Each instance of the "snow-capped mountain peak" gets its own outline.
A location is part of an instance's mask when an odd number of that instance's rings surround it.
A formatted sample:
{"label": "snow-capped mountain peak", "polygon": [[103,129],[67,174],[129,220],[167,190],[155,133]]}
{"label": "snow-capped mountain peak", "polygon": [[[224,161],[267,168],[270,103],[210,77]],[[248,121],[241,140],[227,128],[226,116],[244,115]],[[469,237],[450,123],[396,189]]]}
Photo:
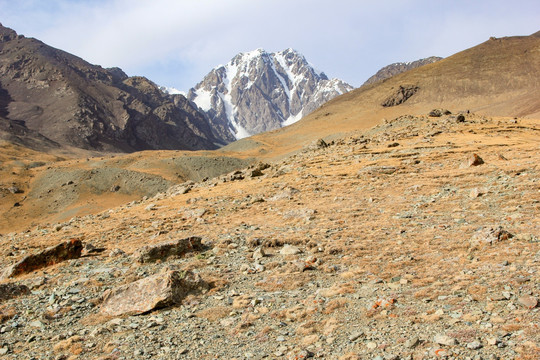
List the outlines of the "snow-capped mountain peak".
{"label": "snow-capped mountain peak", "polygon": [[188,98],[199,106],[209,117],[216,130],[216,134],[228,142],[261,132],[271,130],[294,123],[332,98],[351,90],[351,86],[338,79],[330,79],[322,72],[315,70],[299,52],[290,48],[276,53],[269,53],[262,49],[237,54],[227,64],[217,66],[196,86],[189,91]]}

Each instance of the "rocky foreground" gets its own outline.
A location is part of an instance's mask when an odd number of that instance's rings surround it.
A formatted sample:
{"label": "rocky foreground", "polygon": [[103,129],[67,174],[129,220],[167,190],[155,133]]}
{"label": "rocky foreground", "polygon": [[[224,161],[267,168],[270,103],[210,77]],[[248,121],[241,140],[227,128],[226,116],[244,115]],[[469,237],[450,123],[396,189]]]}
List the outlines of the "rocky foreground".
{"label": "rocky foreground", "polygon": [[540,281],[539,277],[540,255],[540,128],[537,121],[518,119],[493,119],[470,115],[459,116],[439,112],[437,117],[401,116],[363,133],[328,144],[322,140],[298,154],[268,167],[263,164],[202,183],[186,183],[161,194],[98,214],[0,236],[0,357],[8,359],[481,359],[540,359]]}

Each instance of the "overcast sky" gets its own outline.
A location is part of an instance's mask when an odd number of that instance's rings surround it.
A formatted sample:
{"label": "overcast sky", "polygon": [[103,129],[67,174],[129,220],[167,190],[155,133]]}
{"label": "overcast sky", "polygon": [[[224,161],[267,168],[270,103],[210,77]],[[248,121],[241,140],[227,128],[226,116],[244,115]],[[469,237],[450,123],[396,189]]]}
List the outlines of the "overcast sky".
{"label": "overcast sky", "polygon": [[187,90],[196,84],[215,66],[227,63],[235,54],[261,48],[273,52],[291,47],[301,52],[311,63],[331,77],[338,77],[357,87],[380,68],[393,62],[414,60],[434,55],[445,57],[485,41],[491,36],[529,35],[540,30],[540,0],[332,0],[60,0],[0,0],[0,22],[25,36],[38,38],[48,44],[79,56],[92,63],[107,67],[119,66],[129,75],[142,75],[161,85]]}

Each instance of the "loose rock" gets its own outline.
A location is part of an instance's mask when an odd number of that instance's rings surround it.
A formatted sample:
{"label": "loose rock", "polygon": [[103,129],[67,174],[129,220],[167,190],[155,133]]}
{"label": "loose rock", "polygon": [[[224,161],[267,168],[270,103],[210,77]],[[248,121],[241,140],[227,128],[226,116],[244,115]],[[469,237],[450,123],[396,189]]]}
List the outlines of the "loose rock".
{"label": "loose rock", "polygon": [[528,309],[532,309],[536,307],[538,305],[538,301],[535,297],[531,296],[523,296],[519,298],[518,299],[518,303]]}
{"label": "loose rock", "polygon": [[101,306],[100,313],[105,315],[114,316],[143,314],[152,310],[167,307],[175,304],[179,304],[187,294],[207,288],[207,284],[197,275],[190,272],[170,271],[166,273],[162,273],[128,284],[106,291],[103,295],[103,302]]}
{"label": "loose rock", "polygon": [[509,239],[513,237],[513,235],[504,229],[500,226],[491,226],[493,227],[488,227],[478,230],[473,236],[470,241],[472,245],[485,244],[493,244],[500,241],[504,241]]}
{"label": "loose rock", "polygon": [[451,346],[456,345],[456,343],[457,343],[455,339],[443,334],[439,334],[435,336],[434,335],[433,341],[434,343],[442,345]]}
{"label": "loose rock", "polygon": [[138,250],[134,255],[138,262],[142,263],[153,262],[160,260],[164,260],[172,256],[181,256],[188,252],[190,252],[202,249],[201,238],[199,237],[190,237],[182,239],[146,246]]}
{"label": "loose rock", "polygon": [[31,272],[41,268],[53,265],[66,260],[80,258],[83,247],[81,240],[73,239],[49,248],[37,254],[27,256],[18,262],[7,268],[3,273],[2,278],[8,278]]}
{"label": "loose rock", "polygon": [[284,247],[280,250],[280,254],[283,255],[295,255],[301,253],[301,251],[298,247],[287,244],[283,246]]}
{"label": "loose rock", "polygon": [[5,284],[0,284],[0,302],[2,301],[11,299],[22,295],[29,294],[30,290],[27,286],[19,284],[13,283],[7,283]]}

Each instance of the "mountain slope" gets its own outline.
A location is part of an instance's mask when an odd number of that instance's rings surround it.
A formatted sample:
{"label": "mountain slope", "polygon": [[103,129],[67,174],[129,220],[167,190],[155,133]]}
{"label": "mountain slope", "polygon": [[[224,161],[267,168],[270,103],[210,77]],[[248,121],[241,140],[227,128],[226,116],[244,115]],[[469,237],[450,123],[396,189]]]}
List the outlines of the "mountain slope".
{"label": "mountain slope", "polygon": [[411,62],[400,62],[391,64],[386,66],[382,68],[375,74],[368,79],[363,85],[368,85],[391,77],[401,73],[418,67],[436,62],[443,59],[440,57],[433,56],[427,58],[421,59]]}
{"label": "mountain slope", "polygon": [[188,97],[207,113],[217,136],[229,141],[289,125],[315,110],[322,104],[336,96],[352,90],[351,86],[338,79],[329,79],[324,73],[316,71],[300,53],[290,49],[275,53],[268,53],[261,49],[237,55],[227,65],[215,67],[198,85],[189,91]]}
{"label": "mountain slope", "polygon": [[37,40],[17,35],[13,30],[0,26],[0,115],[10,122],[16,122],[21,126],[38,133],[62,146],[102,151],[125,152],[149,149],[214,149],[218,141],[212,134],[205,116],[181,95],[165,95],[153,82],[141,77],[129,77],[119,69],[105,69],[90,64],[75,56],[48,46]]}
{"label": "mountain slope", "polygon": [[[423,66],[397,75],[380,82],[364,86],[329,101],[316,111],[291,126],[264,134],[259,134],[229,146],[224,150],[240,150],[253,155],[263,153],[268,157],[280,157],[298,150],[319,138],[333,138],[341,134],[365,129],[404,114],[423,115],[435,108],[446,108],[454,112],[474,112],[488,116],[500,116],[540,118],[540,37],[536,34],[529,36],[519,36],[500,38],[492,38],[481,44],[434,63]],[[386,107],[381,104],[393,98],[398,99],[408,89],[416,89],[413,95],[399,105]]]}

